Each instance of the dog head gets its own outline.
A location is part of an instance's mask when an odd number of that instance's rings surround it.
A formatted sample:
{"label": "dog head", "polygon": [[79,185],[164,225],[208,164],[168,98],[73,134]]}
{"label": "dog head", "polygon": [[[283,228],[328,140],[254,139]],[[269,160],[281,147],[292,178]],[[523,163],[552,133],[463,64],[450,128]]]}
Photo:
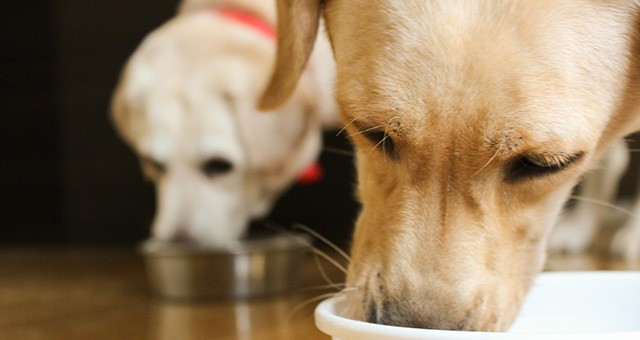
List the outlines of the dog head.
{"label": "dog head", "polygon": [[321,130],[319,112],[323,110],[316,103],[317,92],[310,79],[299,86],[285,106],[270,114],[259,112],[256,108],[257,99],[267,81],[275,53],[275,43],[256,32],[206,10],[178,16],[148,36],[128,62],[115,92],[112,105],[113,122],[123,138],[139,156],[144,175],[155,183],[157,190],[157,209],[152,228],[153,237],[162,240],[186,239],[208,244],[221,244],[241,237],[251,219],[264,216],[280,193],[291,184],[302,170],[316,159],[320,146]]}
{"label": "dog head", "polygon": [[346,293],[352,317],[377,323],[427,328],[496,331],[507,329],[517,314],[532,281],[543,264],[546,237],[572,187],[608,144],[638,128],[636,39],[638,6],[631,1],[342,1],[278,1],[281,38],[275,72],[261,103],[264,108],[274,107],[287,97],[304,65],[320,18],[323,14],[337,65],[336,95],[343,119],[357,149],[358,195],[363,205],[355,230],[346,285],[354,290]]}

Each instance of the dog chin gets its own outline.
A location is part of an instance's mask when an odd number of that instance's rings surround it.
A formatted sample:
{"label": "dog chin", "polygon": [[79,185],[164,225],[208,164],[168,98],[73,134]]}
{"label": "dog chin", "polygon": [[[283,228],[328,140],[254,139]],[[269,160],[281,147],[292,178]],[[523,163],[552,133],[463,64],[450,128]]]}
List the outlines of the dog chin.
{"label": "dog chin", "polygon": [[[157,240],[168,242],[193,243],[203,246],[212,247],[224,247],[245,237],[249,228],[248,223],[243,220],[242,223],[237,223],[233,225],[229,224],[225,224],[224,226],[212,224],[196,228],[179,228],[170,233],[165,234],[154,232],[153,238]],[[154,227],[153,230],[157,230],[162,229]]]}

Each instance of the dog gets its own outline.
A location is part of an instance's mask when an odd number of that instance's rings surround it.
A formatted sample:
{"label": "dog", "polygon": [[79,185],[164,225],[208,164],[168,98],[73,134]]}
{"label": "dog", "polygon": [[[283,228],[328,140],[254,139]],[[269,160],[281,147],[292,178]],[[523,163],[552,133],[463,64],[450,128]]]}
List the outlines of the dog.
{"label": "dog", "polygon": [[139,157],[143,174],[156,185],[157,205],[151,232],[153,239],[167,241],[191,241],[207,245],[224,245],[241,238],[246,234],[250,221],[266,215],[279,195],[293,183],[301,172],[314,163],[321,147],[322,128],[333,123],[336,109],[332,96],[333,62],[328,42],[321,42],[312,59],[294,93],[284,106],[268,115],[258,111],[256,103],[267,82],[275,57],[275,2],[259,0],[208,1],[182,1],[176,16],[148,35],[127,62],[113,95],[112,106],[112,119],[117,131]]}
{"label": "dog", "polygon": [[625,140],[613,144],[611,148],[602,159],[600,166],[585,175],[580,185],[581,189],[574,207],[563,212],[557,225],[553,228],[549,241],[549,250],[554,253],[578,254],[587,252],[592,244],[596,242],[603,228],[621,225],[614,233],[608,246],[610,254],[617,256],[630,263],[640,260],[640,198],[636,197],[630,208],[619,206],[625,203],[617,200],[617,190],[625,171],[636,171],[628,168],[630,161],[630,154]]}
{"label": "dog", "polygon": [[611,212],[611,205],[616,205],[616,189],[629,163],[629,154],[624,140],[613,144],[610,150],[602,157],[600,165],[583,176],[580,187],[580,198],[575,202],[575,206],[564,210],[557,224],[553,229],[549,239],[548,249],[554,253],[566,253],[573,254],[584,253],[595,239],[601,226],[605,223]]}
{"label": "dog", "polygon": [[636,196],[636,201],[633,206],[632,211],[631,209],[632,214],[629,218],[615,234],[610,245],[610,249],[613,254],[620,256],[628,262],[636,262],[640,261],[640,198]]}
{"label": "dog", "polygon": [[543,0],[537,1],[385,0],[351,1],[329,0],[278,0],[278,49],[275,70],[260,103],[262,109],[278,107],[291,93],[311,53],[320,17],[324,20],[336,63],[336,97],[344,125],[353,137],[358,175],[357,194],[363,206],[354,229],[345,293],[348,317],[381,324],[447,330],[506,331],[517,315],[533,281],[543,266],[548,235],[572,189],[582,175],[594,167],[610,145],[640,128],[639,95],[640,58],[639,6],[633,1]]}

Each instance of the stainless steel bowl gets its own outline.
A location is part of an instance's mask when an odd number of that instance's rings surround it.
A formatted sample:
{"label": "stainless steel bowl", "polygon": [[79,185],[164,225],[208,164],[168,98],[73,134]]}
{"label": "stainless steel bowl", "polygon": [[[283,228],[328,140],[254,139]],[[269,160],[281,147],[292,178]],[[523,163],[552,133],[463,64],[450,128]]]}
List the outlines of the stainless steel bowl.
{"label": "stainless steel bowl", "polygon": [[305,253],[311,247],[311,239],[307,235],[295,234],[280,234],[247,239],[231,243],[221,247],[208,247],[191,243],[164,242],[152,240],[143,242],[140,248],[145,258],[148,280],[152,292],[160,297],[174,299],[231,298],[245,298],[270,296],[292,291],[299,287],[301,271]]}

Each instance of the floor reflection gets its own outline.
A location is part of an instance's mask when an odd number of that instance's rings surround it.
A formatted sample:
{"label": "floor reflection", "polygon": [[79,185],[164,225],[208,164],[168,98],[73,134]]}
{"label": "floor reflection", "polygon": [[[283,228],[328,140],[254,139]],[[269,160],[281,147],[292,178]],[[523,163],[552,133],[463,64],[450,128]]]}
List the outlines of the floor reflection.
{"label": "floor reflection", "polygon": [[561,254],[552,254],[548,256],[545,267],[545,270],[554,271],[573,271],[596,270],[640,270],[640,261],[625,261],[620,258],[611,257],[600,254],[588,253],[590,254],[579,254],[575,255]]}
{"label": "floor reflection", "polygon": [[[178,339],[198,339],[277,340],[302,339],[306,340],[329,339],[326,335],[321,333],[314,325],[313,312],[317,303],[304,303],[311,301],[317,301],[316,297],[327,294],[328,290],[309,291],[285,295],[274,298],[253,299],[237,301],[228,301],[182,302],[153,299],[151,303],[151,315],[149,335],[151,339],[169,340]],[[548,271],[573,270],[640,270],[640,262],[626,262],[619,259],[605,257],[601,255],[581,255],[551,254],[544,269]]]}
{"label": "floor reflection", "polygon": [[[313,299],[329,292],[329,290],[309,290],[270,299],[255,299],[235,302],[229,301],[185,302],[169,301],[150,296],[142,260],[133,251],[120,248],[70,247],[16,247],[0,249],[0,339],[178,339],[187,339],[328,340],[328,336],[320,332],[314,325],[313,311],[317,301]],[[640,262],[631,263],[597,253],[592,254],[572,255],[550,255],[547,263],[546,270],[640,270]],[[304,266],[303,287],[326,286],[327,281],[311,258]],[[330,281],[343,282],[342,273],[336,269]],[[310,302],[298,309],[305,302]]]}
{"label": "floor reflection", "polygon": [[299,308],[304,301],[313,297],[305,294],[297,294],[268,299],[255,299],[235,302],[229,301],[222,302],[218,301],[189,303],[166,301],[156,301],[151,310],[150,339],[168,340],[179,339],[235,339],[239,340],[270,339],[322,339],[326,337],[318,332],[314,335],[313,315],[314,303]]}
{"label": "floor reflection", "polygon": [[245,303],[237,303],[234,308],[235,314],[235,322],[236,338],[239,340],[248,340],[252,339],[251,323],[252,321],[249,305]]}

